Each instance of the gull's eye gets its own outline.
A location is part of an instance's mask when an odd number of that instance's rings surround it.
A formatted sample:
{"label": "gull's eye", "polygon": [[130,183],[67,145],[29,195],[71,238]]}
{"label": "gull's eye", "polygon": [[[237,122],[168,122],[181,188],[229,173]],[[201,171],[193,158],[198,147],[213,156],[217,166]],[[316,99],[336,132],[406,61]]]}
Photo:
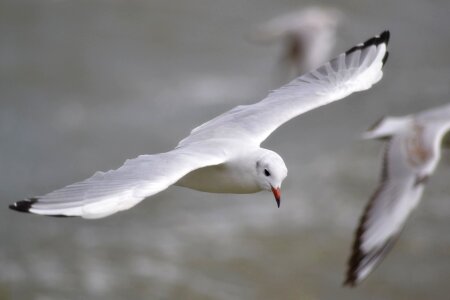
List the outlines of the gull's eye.
{"label": "gull's eye", "polygon": [[264,169],[264,172],[265,176],[270,176],[271,175],[269,171],[266,169]]}

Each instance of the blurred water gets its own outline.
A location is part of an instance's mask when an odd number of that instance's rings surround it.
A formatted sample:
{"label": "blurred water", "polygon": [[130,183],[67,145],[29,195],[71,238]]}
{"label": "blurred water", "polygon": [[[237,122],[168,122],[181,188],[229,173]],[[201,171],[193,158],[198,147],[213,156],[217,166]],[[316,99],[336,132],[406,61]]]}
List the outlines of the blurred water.
{"label": "blurred water", "polygon": [[450,2],[443,0],[425,1],[413,0],[364,2],[345,0],[329,2],[345,12],[347,18],[339,37],[339,52],[387,28],[391,30],[390,58],[382,82],[369,91],[309,113],[285,125],[266,141],[264,146],[281,154],[289,167],[289,175],[284,185],[282,208],[277,210],[271,195],[264,193],[252,195],[219,195],[202,193],[174,187],[143,202],[133,209],[102,220],[58,219],[18,214],[8,210],[6,204],[25,197],[42,194],[87,177],[96,171],[116,168],[126,159],[145,153],[156,153],[170,149],[195,126],[236,105],[260,100],[275,84],[271,78],[279,48],[254,46],[244,40],[245,33],[258,23],[306,3],[295,1],[115,0],[70,1],[66,0],[2,0],[0,4],[0,193],[3,207],[0,211],[0,299],[395,299],[446,299],[449,291],[450,259],[448,180],[450,173],[448,152],[444,152],[443,161],[425,194],[423,203],[412,217],[398,244],[386,260],[362,286],[354,290],[341,288],[341,284],[353,232],[361,211],[377,180],[379,165],[379,143],[357,141],[356,136],[380,116],[387,114],[405,114],[448,102],[450,70]]}

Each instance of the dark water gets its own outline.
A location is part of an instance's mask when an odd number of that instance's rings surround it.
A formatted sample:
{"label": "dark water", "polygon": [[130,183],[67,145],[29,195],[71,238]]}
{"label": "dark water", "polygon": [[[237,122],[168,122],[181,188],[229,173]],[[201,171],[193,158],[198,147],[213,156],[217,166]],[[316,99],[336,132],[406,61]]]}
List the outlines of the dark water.
{"label": "dark water", "polygon": [[341,288],[341,284],[353,232],[361,211],[377,180],[380,144],[358,141],[356,136],[381,116],[387,114],[405,114],[448,102],[450,94],[450,2],[444,0],[426,1],[333,1],[328,3],[344,11],[347,17],[339,32],[337,53],[387,28],[391,30],[390,58],[382,81],[371,90],[309,113],[285,125],[266,141],[264,146],[281,154],[288,165],[289,175],[284,184],[282,207],[277,210],[271,194],[239,195],[219,195],[202,193],[174,187],[145,201],[131,210],[101,220],[57,219],[18,214],[6,209],[10,202],[30,196],[39,195],[89,176],[96,171],[116,168],[126,159],[145,153],[156,153],[170,149],[195,126],[236,105],[260,100],[275,84],[272,76],[279,49],[250,44],[243,38],[252,26],[303,4],[296,1],[114,0],[69,1],[61,0],[2,0],[0,4],[0,192],[3,207],[0,211],[0,299],[373,299],[447,299],[450,291],[450,249],[449,152],[444,152],[442,164],[431,181],[418,210],[414,213],[393,252],[362,286],[354,290]]}

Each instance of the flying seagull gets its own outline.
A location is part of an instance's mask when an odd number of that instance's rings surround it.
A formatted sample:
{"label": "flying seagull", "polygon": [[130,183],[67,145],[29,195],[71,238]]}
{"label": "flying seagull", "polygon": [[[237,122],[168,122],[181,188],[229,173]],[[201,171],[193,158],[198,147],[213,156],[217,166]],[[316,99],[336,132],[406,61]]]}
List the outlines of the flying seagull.
{"label": "flying seagull", "polygon": [[351,255],[348,264],[348,268],[344,285],[355,286],[368,276],[375,267],[380,263],[390,250],[399,236],[407,218],[420,201],[426,182],[434,171],[439,161],[441,153],[441,144],[445,135],[450,129],[450,104],[419,113],[400,117],[386,117],[377,122],[362,136],[366,139],[381,139],[386,140],[380,182],[368,203],[360,220],[356,232]]}
{"label": "flying seagull", "polygon": [[332,51],[336,43],[336,31],[339,24],[343,17],[343,13],[335,8],[314,6],[279,16],[259,26],[250,37],[251,40],[258,42],[270,42],[281,41],[283,44],[283,51],[280,58],[280,66],[290,74],[294,71],[298,76],[303,73],[314,69],[318,67],[330,59]]}
{"label": "flying seagull", "polygon": [[238,106],[192,130],[190,135],[179,142],[176,148],[168,152],[151,155],[143,155],[125,162],[120,168],[106,172],[98,172],[88,179],[65,187],[40,197],[35,197],[13,203],[10,208],[18,211],[51,216],[80,216],[84,218],[101,218],[132,207],[144,199],[162,191],[172,185],[182,186],[201,191],[215,193],[253,193],[264,190],[272,191],[279,207],[281,194],[280,187],[282,182],[287,175],[287,169],[283,160],[277,153],[260,147],[261,143],[277,128],[289,120],[305,112],[345,97],[354,92],[368,89],[382,78],[382,68],[388,56],[386,48],[390,33],[386,31],[354,47],[313,71],[272,92],[263,100],[255,104]]}

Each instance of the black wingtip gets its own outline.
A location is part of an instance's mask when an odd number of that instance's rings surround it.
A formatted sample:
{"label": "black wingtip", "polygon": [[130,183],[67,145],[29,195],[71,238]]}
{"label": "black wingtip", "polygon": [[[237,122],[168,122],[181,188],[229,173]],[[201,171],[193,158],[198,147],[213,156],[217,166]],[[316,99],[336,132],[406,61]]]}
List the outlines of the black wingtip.
{"label": "black wingtip", "polygon": [[383,66],[384,66],[389,56],[389,52],[386,51],[386,52],[383,58],[382,62]]}
{"label": "black wingtip", "polygon": [[390,35],[390,31],[388,30],[383,31],[380,35],[380,39],[384,41],[384,43],[388,44],[389,43]]}
{"label": "black wingtip", "polygon": [[[40,199],[36,198],[30,198],[28,199],[22,200],[14,203],[10,205],[9,206],[10,209],[16,211],[24,213],[31,213],[30,210],[31,209],[33,204],[37,202]],[[70,216],[58,214],[59,215],[43,215],[45,216],[61,218],[69,217],[73,217],[75,216]]]}
{"label": "black wingtip", "polygon": [[[363,43],[357,45],[346,51],[345,54],[347,55],[353,52],[367,47],[373,45],[377,46],[383,43],[387,45],[389,42],[390,37],[390,33],[387,29],[379,35],[373,37],[369,39]],[[387,59],[387,54],[383,59],[383,64]]]}
{"label": "black wingtip", "polygon": [[[344,286],[353,287],[357,286],[358,282],[358,272],[359,266],[365,255],[361,250],[361,246],[362,240],[361,242],[362,230],[363,232],[362,226],[359,226],[356,232],[355,237],[356,235],[352,248],[352,252],[347,264],[348,266],[344,283],[343,284]],[[365,215],[362,217],[366,217]]]}
{"label": "black wingtip", "polygon": [[343,283],[342,285],[346,287],[353,288],[355,288],[357,285],[356,278],[347,278]]}
{"label": "black wingtip", "polygon": [[[375,200],[383,190],[383,184],[380,184],[370,198],[358,223],[358,226],[356,230],[354,235],[354,239],[351,250],[351,254],[348,260],[347,265],[347,271],[345,277],[346,278],[343,284],[345,286],[352,287],[356,287],[360,280],[358,277],[358,270],[361,266],[360,265],[363,260],[367,255],[362,250],[362,240],[365,230],[366,223],[369,217],[369,213],[372,208],[374,204]],[[381,177],[384,177],[383,173]]]}
{"label": "black wingtip", "polygon": [[9,206],[10,209],[20,212],[29,213],[30,211],[30,209],[34,203],[36,203],[38,199],[36,198],[30,198],[28,199],[19,201],[14,203],[10,205]]}

